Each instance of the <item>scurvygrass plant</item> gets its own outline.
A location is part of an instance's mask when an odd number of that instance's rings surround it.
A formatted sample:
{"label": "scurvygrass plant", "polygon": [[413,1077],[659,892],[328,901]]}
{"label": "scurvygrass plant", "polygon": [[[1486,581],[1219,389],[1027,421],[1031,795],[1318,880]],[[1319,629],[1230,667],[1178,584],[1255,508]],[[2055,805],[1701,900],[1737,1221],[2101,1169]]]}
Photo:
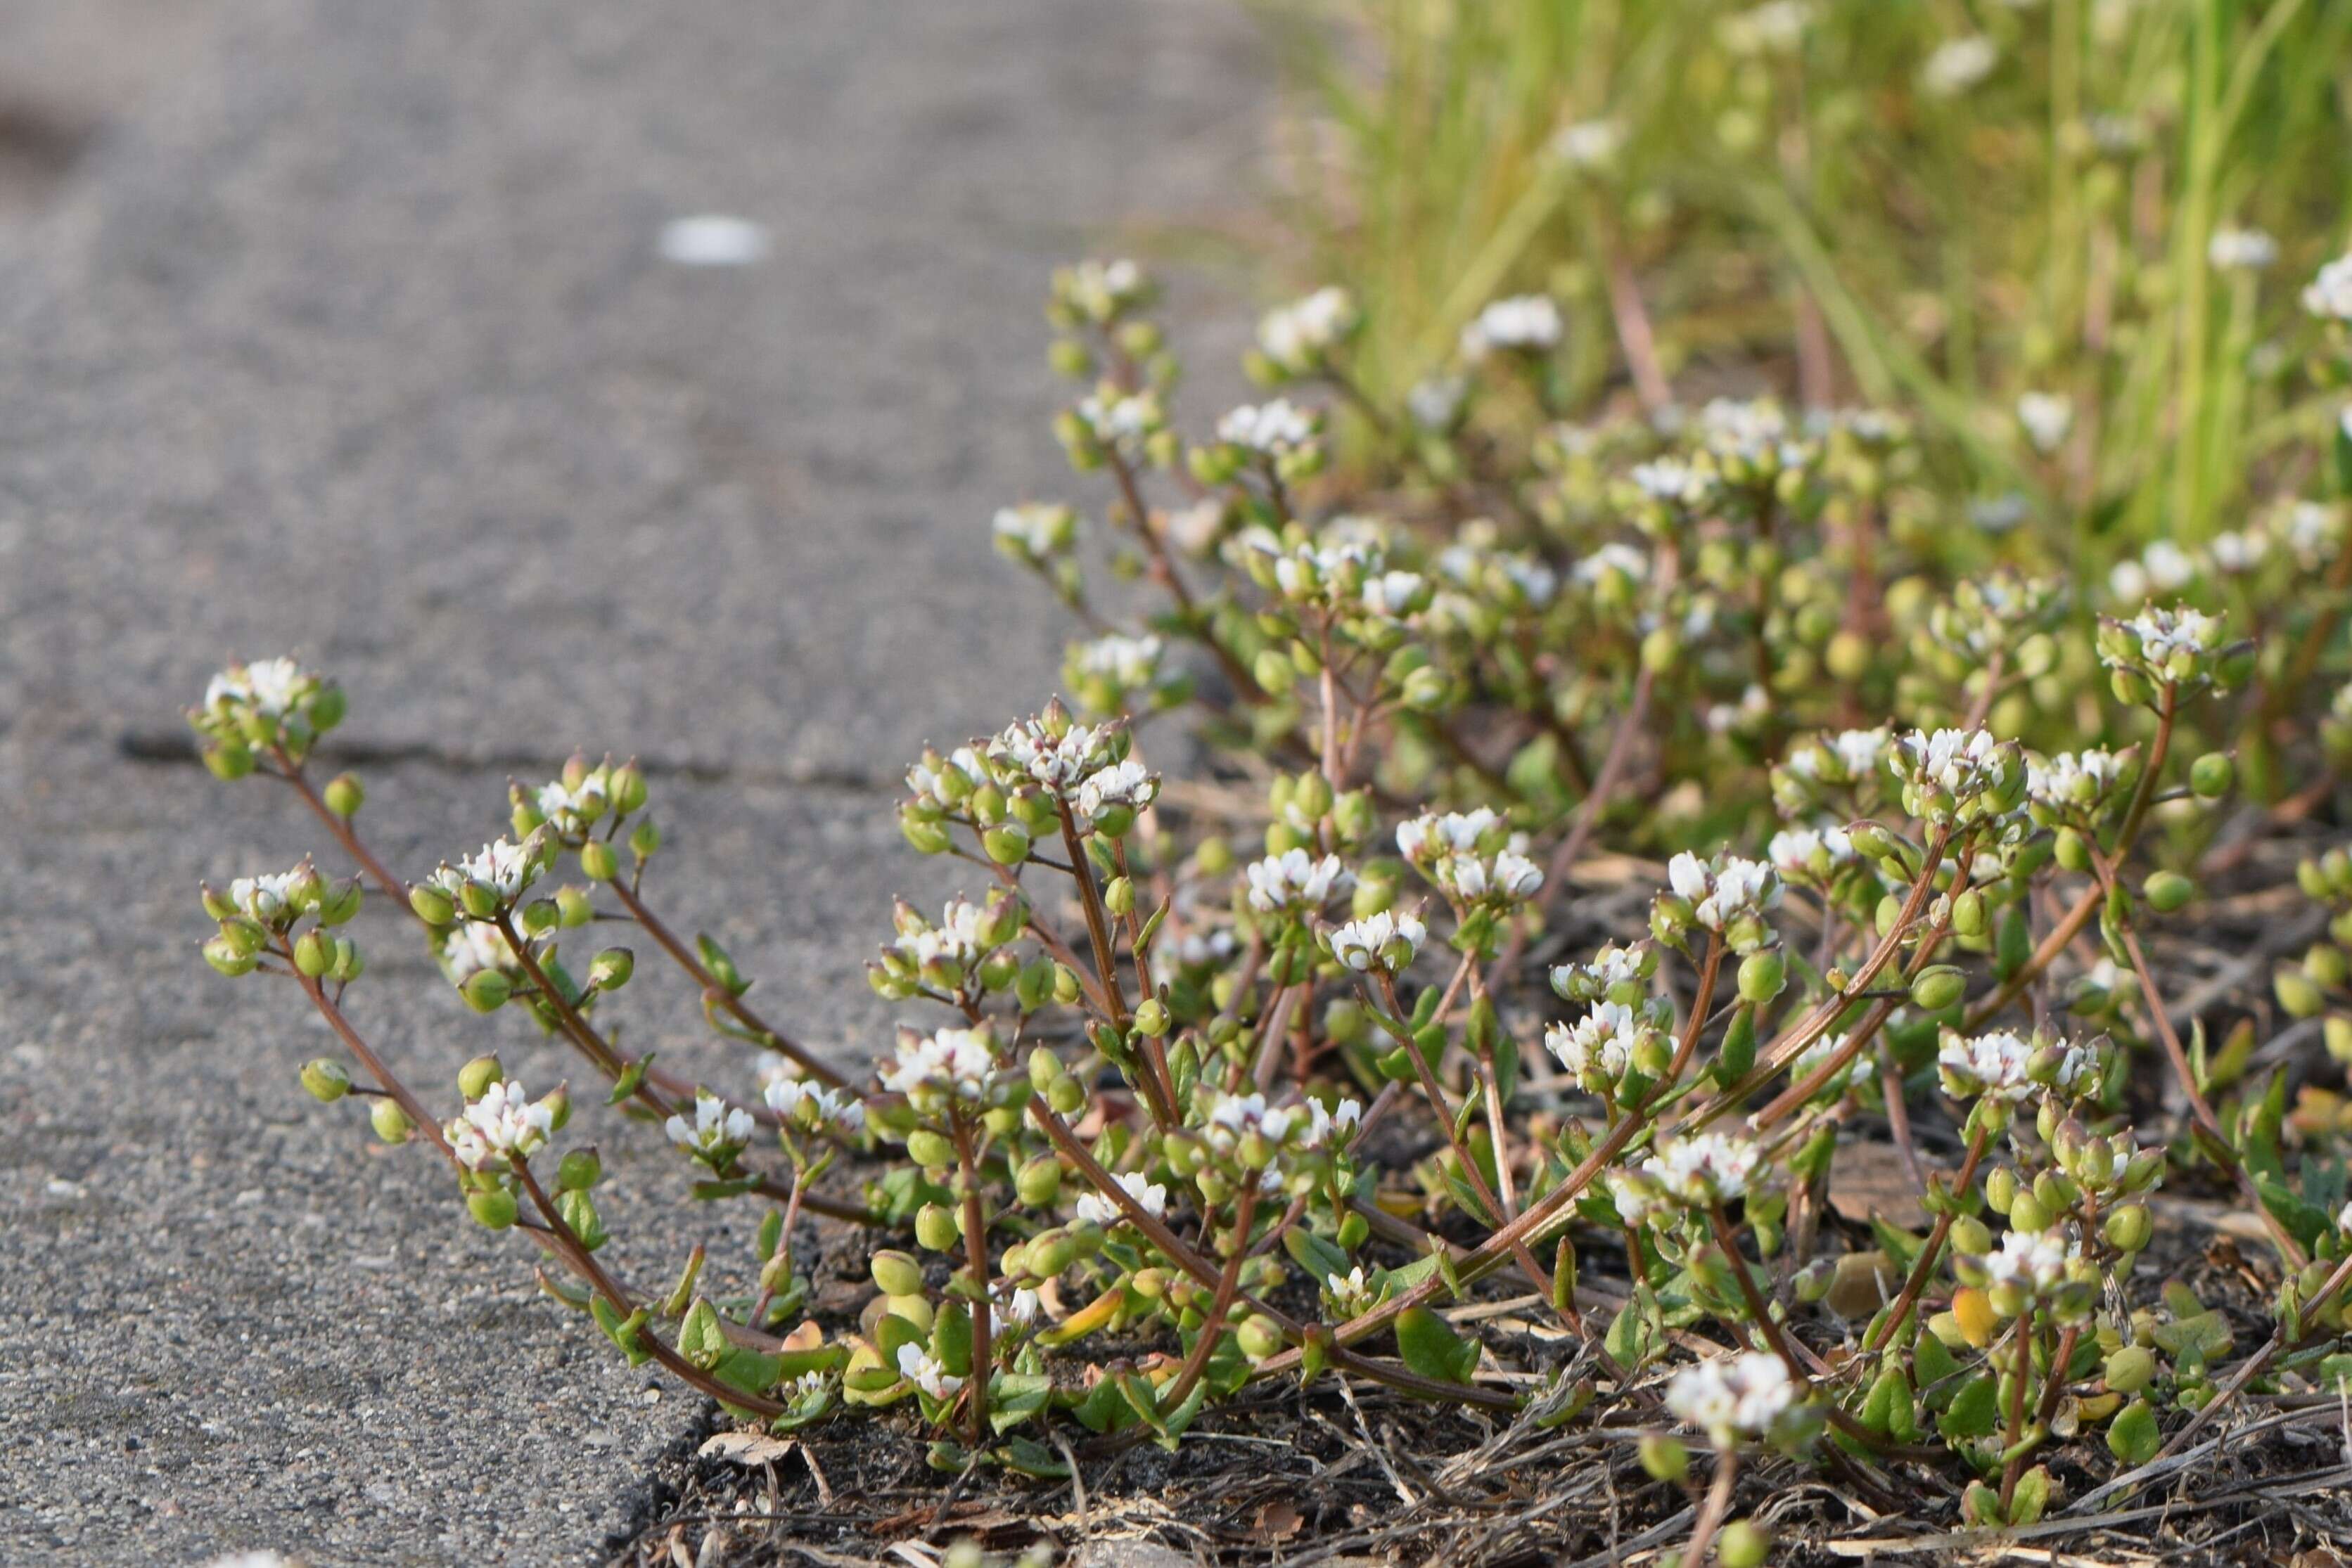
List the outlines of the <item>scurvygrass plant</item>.
{"label": "scurvygrass plant", "polygon": [[[309,862],[204,892],[215,969],[288,981],[348,1051],[304,1068],[305,1087],[444,1163],[471,1221],[528,1239],[549,1295],[747,1421],[887,1420],[923,1433],[938,1466],[1065,1474],[1067,1428],[1177,1443],[1213,1404],[1266,1378],[1348,1379],[1517,1422],[1587,1426],[1695,1498],[1685,1560],[1759,1561],[1764,1530],[1733,1515],[1742,1468],[1817,1466],[1856,1494],[1985,1526],[2030,1524],[2079,1487],[2114,1497],[2250,1389],[2336,1380],[2352,1252],[2339,1156],[2351,873],[2329,849],[2283,895],[2324,905],[2329,937],[2276,977],[2284,1029],[2258,995],[2182,987],[2154,962],[2212,882],[2254,879],[2334,804],[2346,543],[2333,488],[2273,497],[2238,531],[2112,578],[2042,578],[1941,539],[1910,423],[1874,410],[1795,420],[1769,402],[1715,402],[1683,423],[1559,423],[1562,315],[1538,295],[1481,309],[1458,379],[1375,424],[1375,465],[1327,468],[1329,406],[1361,396],[1351,297],[1324,292],[1266,321],[1257,368],[1276,392],[1188,438],[1165,401],[1178,372],[1137,267],[1088,263],[1055,279],[1055,361],[1079,382],[1055,433],[1102,504],[1007,507],[994,538],[1082,622],[1062,701],[909,767],[897,814],[912,850],[965,862],[972,886],[940,910],[894,910],[870,978],[904,1020],[864,1061],[827,1063],[757,1010],[730,954],[668,924],[648,783],[635,766],[582,759],[509,798],[504,837],[404,881],[362,841],[359,779],[311,778],[342,689],[284,659],[226,670],[191,715],[215,773],[284,779],[357,870],[331,878]],[[446,1085],[414,1083],[368,1041],[352,917],[369,889],[400,903],[465,1004],[562,1038],[613,1112],[674,1149],[693,1199],[759,1209],[755,1256],[736,1269],[688,1250],[674,1282],[648,1288],[606,1267],[597,1155],[572,1126],[588,1094],[527,1092],[487,1053]],[[2270,1239],[2274,1332],[2254,1352],[2165,1269],[2152,1192],[2163,1184],[2247,1209]],[[611,1020],[652,977],[601,934],[634,926],[745,1055],[737,1079],[695,1084],[620,1048]],[[1927,1223],[1850,1238],[1829,1197],[1857,1142],[1884,1140],[1921,1185]],[[854,1321],[811,1316],[804,1216],[871,1227],[873,1296]],[[1453,1310],[1493,1279],[1529,1295],[1588,1355],[1550,1361],[1480,1339]],[[1150,736],[1182,721],[1214,743],[1202,778],[1155,768]],[[1148,587],[1139,620],[1108,609],[1094,570]]]}

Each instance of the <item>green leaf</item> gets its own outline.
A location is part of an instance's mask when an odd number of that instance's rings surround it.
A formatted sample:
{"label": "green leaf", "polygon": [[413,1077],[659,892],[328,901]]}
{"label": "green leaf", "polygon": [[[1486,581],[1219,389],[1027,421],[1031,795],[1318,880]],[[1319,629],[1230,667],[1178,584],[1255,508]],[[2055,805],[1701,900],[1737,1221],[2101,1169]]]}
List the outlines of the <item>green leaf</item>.
{"label": "green leaf", "polygon": [[2146,1463],[2154,1457],[2160,1444],[2160,1434],[2155,1411],[2144,1398],[2133,1402],[2112,1419],[2105,1437],[2111,1453],[2127,1467],[2136,1468]]}
{"label": "green leaf", "polygon": [[1000,1435],[1036,1415],[1046,1406],[1053,1388],[1048,1375],[1008,1372],[996,1375],[990,1382],[989,1417],[992,1428]]}
{"label": "green leaf", "polygon": [[1417,1306],[1405,1310],[1395,1321],[1394,1331],[1400,1354],[1408,1366],[1423,1376],[1444,1382],[1466,1383],[1475,1370],[1479,1354],[1478,1343],[1462,1338],[1436,1314],[1425,1307]]}
{"label": "green leaf", "polygon": [[1014,1437],[995,1451],[995,1456],[1009,1470],[1040,1479],[1067,1479],[1070,1472],[1067,1465],[1053,1448],[1024,1437]]}
{"label": "green leaf", "polygon": [[1922,1332],[1917,1336],[1914,1353],[1914,1370],[1921,1389],[1930,1389],[1961,1371],[1959,1364],[1948,1348],[1932,1333]]}
{"label": "green leaf", "polygon": [[685,1359],[706,1370],[714,1369],[730,1347],[716,1310],[706,1298],[697,1298],[678,1327],[677,1349]]}
{"label": "green leaf", "polygon": [[1998,1421],[1998,1380],[1990,1373],[1982,1373],[1963,1385],[1938,1422],[1938,1431],[1949,1441],[1987,1436],[1994,1430]]}
{"label": "green leaf", "polygon": [[616,1105],[631,1098],[636,1093],[656,1054],[650,1051],[626,1064],[614,1082],[607,1098],[607,1105]]}
{"label": "green leaf", "polygon": [[1350,1265],[1348,1255],[1329,1240],[1297,1226],[1283,1233],[1283,1245],[1295,1262],[1321,1281],[1346,1273]]}
{"label": "green leaf", "polygon": [[886,1364],[895,1372],[898,1364],[898,1352],[906,1344],[925,1345],[926,1332],[912,1321],[894,1312],[886,1312],[877,1321],[873,1336]]}
{"label": "green leaf", "polygon": [[971,1312],[961,1301],[950,1300],[942,1302],[937,1310],[931,1335],[931,1352],[939,1358],[946,1371],[957,1376],[969,1376],[971,1373],[974,1334]]}

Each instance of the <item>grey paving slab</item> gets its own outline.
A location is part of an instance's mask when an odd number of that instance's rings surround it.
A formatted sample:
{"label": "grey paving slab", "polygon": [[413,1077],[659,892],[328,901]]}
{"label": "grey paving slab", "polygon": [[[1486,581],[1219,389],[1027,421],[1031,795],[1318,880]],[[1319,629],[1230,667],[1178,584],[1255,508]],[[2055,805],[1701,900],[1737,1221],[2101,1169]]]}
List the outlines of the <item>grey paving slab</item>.
{"label": "grey paving slab", "polygon": [[[715,0],[688,8],[587,0],[478,6],[452,0],[0,0],[0,26],[34,43],[0,62],[0,129],[31,89],[70,136],[0,183],[0,793],[8,891],[0,914],[0,1562],[173,1563],[266,1546],[323,1563],[576,1563],[631,1517],[648,1458],[694,1426],[697,1402],[625,1370],[532,1290],[517,1249],[454,1221],[443,1180],[299,1094],[293,1071],[326,1037],[266,988],[220,981],[195,963],[194,881],[285,862],[320,838],[270,789],[125,757],[121,737],[163,731],[223,657],[297,648],[352,687],[356,741],[456,750],[482,765],[376,767],[366,821],[396,865],[420,867],[496,830],[506,760],[608,745],[703,769],[659,780],[678,920],[719,930],[793,1026],[826,1049],[860,1056],[890,1022],[860,974],[898,891],[936,898],[952,880],[905,852],[875,791],[920,744],[988,728],[1050,687],[1064,628],[988,549],[985,517],[1003,498],[1062,492],[1038,309],[1044,270],[1132,219],[1217,222],[1245,201],[1259,107],[1247,21],[1212,0]],[[520,1020],[464,1015],[383,908],[362,919],[374,965],[353,1009],[429,1084],[492,1040],[533,1082],[567,1069]],[[764,225],[773,250],[758,267],[691,271],[656,256],[664,223],[715,211]],[[641,1129],[605,1137],[617,1231],[667,1210],[683,1179]],[[719,1074],[684,995],[632,990],[632,1037]],[[1213,279],[1189,280],[1178,314],[1227,344],[1244,316]],[[649,1278],[672,1255],[625,1239],[621,1260]]]}

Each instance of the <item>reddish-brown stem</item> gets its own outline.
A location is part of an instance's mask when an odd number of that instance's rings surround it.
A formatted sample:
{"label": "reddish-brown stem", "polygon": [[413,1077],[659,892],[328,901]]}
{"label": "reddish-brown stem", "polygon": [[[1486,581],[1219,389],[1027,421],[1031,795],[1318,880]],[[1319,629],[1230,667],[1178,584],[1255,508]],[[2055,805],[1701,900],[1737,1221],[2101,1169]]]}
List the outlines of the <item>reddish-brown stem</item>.
{"label": "reddish-brown stem", "polygon": [[1874,1354],[1892,1340],[1915,1305],[1933,1270],[1961,1202],[1971,1188],[1976,1171],[1991,1141],[1990,1126],[1980,1122],[1971,1135],[1966,1156],[1948,1196],[1947,1205],[1936,1220],[1895,1303],[1865,1343],[1864,1354]]}
{"label": "reddish-brown stem", "polygon": [[632,917],[700,988],[707,1000],[714,1001],[765,1045],[794,1061],[804,1072],[830,1087],[843,1087],[848,1082],[843,1074],[769,1023],[709,970],[693,951],[688,948],[624,879],[615,877],[608,885]]}
{"label": "reddish-brown stem", "polygon": [[950,1115],[958,1156],[963,1230],[971,1284],[972,1359],[969,1382],[971,1444],[977,1450],[988,1438],[987,1400],[992,1362],[992,1304],[990,1294],[991,1273],[986,1238],[986,1226],[971,1124],[959,1110]]}
{"label": "reddish-brown stem", "polygon": [[1205,1370],[1212,1354],[1225,1332],[1226,1315],[1233,1304],[1242,1269],[1250,1254],[1249,1238],[1260,1190],[1255,1183],[1244,1181],[1239,1197],[1229,1257],[1216,1286],[1195,1343],[1175,1378],[1160,1398],[1163,1408],[1180,1407]]}

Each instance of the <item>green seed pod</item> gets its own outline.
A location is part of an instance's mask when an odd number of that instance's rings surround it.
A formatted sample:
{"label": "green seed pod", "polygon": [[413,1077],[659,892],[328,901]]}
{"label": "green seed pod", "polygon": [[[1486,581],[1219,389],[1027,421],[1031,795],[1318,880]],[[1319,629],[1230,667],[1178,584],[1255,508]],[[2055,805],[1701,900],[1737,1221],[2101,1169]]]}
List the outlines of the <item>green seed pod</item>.
{"label": "green seed pod", "polygon": [[2038,1233],[2047,1228],[2051,1223],[2051,1216],[2040,1197],[2029,1190],[2017,1193],[2008,1212],[2008,1217],[2011,1228],[2024,1233]]}
{"label": "green seed pod", "polygon": [[249,747],[239,742],[229,741],[208,746],[202,752],[203,760],[209,770],[223,781],[235,781],[251,774],[256,769],[257,758]]}
{"label": "green seed pod", "polygon": [[415,884],[409,889],[409,900],[413,912],[427,925],[437,929],[453,924],[456,917],[455,906],[449,896],[439,888],[425,884]]}
{"label": "green seed pod", "polygon": [[1686,1476],[1688,1469],[1688,1452],[1686,1447],[1677,1438],[1666,1434],[1651,1433],[1639,1439],[1638,1455],[1642,1469],[1654,1479],[1669,1483],[1678,1483]]}
{"label": "green seed pod", "polygon": [[1785,983],[1786,965],[1784,956],[1777,948],[1750,954],[1741,961],[1738,976],[1738,991],[1743,1000],[1759,1007],[1778,995]]}
{"label": "green seed pod", "polygon": [[2325,998],[2319,987],[2299,969],[2282,966],[2273,973],[2273,991],[2281,1007],[2291,1018],[2303,1019],[2317,1015],[2326,1005]]}
{"label": "green seed pod", "polygon": [[1724,1526],[1717,1540],[1716,1555],[1721,1568],[1762,1568],[1770,1552],[1771,1537],[1764,1528],[1748,1520],[1739,1520]]}
{"label": "green seed pod", "polygon": [[648,819],[639,822],[630,834],[629,841],[630,848],[640,862],[649,860],[660,848],[662,838],[658,827],[652,820]]}
{"label": "green seed pod", "polygon": [[303,1087],[321,1103],[331,1103],[343,1097],[350,1092],[351,1081],[348,1071],[341,1063],[327,1058],[319,1058],[305,1063],[299,1072]]}
{"label": "green seed pod", "polygon": [[1058,1197],[1062,1181],[1062,1169],[1058,1160],[1051,1155],[1040,1155],[1024,1164],[1015,1175],[1016,1191],[1022,1203],[1032,1207],[1045,1207],[1055,1203]]}
{"label": "green seed pod", "polygon": [[938,1169],[956,1165],[958,1156],[955,1146],[947,1136],[930,1129],[918,1128],[908,1134],[906,1143],[908,1155],[916,1164],[929,1169]]}
{"label": "green seed pod", "polygon": [[1989,915],[1987,904],[1980,891],[1971,888],[1964,891],[1952,901],[1952,928],[1961,936],[1970,938],[1981,936],[1989,927]]}
{"label": "green seed pod", "polygon": [[1055,1229],[1042,1232],[1026,1244],[1026,1266],[1034,1277],[1042,1280],[1055,1278],[1078,1261],[1080,1250],[1077,1241],[1066,1231]]}
{"label": "green seed pod", "polygon": [[233,977],[249,973],[258,966],[258,955],[243,949],[227,936],[216,936],[203,944],[202,952],[206,962],[219,973]]}
{"label": "green seed pod", "polygon": [[509,1000],[512,993],[512,984],[502,972],[493,969],[481,969],[468,976],[459,988],[463,999],[477,1012],[486,1014],[496,1010]]}
{"label": "green seed pod", "polygon": [[2234,763],[2228,755],[2221,752],[2210,752],[2195,759],[2190,770],[2190,785],[2194,793],[2202,798],[2211,800],[2227,793],[2234,783]]}
{"label": "green seed pod", "polygon": [[920,1208],[916,1216],[915,1233],[919,1243],[929,1250],[941,1252],[951,1250],[958,1245],[961,1235],[958,1222],[951,1210],[939,1204],[927,1204]]}
{"label": "green seed pod", "polygon": [[2055,838],[2054,855],[2057,862],[2063,868],[2076,873],[2087,873],[2092,867],[2088,842],[2075,828],[2067,827],[2060,830]]}
{"label": "green seed pod", "polygon": [[1157,997],[1147,999],[1137,1008],[1133,1019],[1133,1028],[1141,1035],[1156,1038],[1165,1034],[1170,1025],[1170,1016],[1166,1007]]}
{"label": "green seed pod", "polygon": [[414,1124],[398,1103],[387,1096],[373,1100],[369,1115],[375,1134],[385,1144],[394,1145],[404,1145],[414,1134]]}
{"label": "green seed pod", "polygon": [[1010,866],[1024,862],[1029,854],[1032,840],[1028,831],[1018,823],[1008,821],[982,833],[982,845],[986,853],[997,864]]}
{"label": "green seed pod", "polygon": [[1254,1362],[1263,1360],[1279,1352],[1283,1343],[1280,1328],[1270,1319],[1255,1312],[1243,1322],[1236,1333],[1237,1341],[1244,1354]]}
{"label": "green seed pod", "polygon": [[2196,894],[2195,885],[2189,878],[2176,872],[2160,870],[2149,874],[2143,883],[2142,893],[2151,906],[2161,913],[2171,913],[2187,904]]}
{"label": "green seed pod", "polygon": [[610,843],[593,840],[582,846],[579,855],[582,873],[593,882],[608,883],[617,878],[618,860]]}
{"label": "green seed pod", "polygon": [[1066,1074],[1055,1081],[1045,1095],[1050,1107],[1060,1115],[1068,1116],[1079,1111],[1086,1104],[1086,1092],[1084,1086],[1073,1076]]}
{"label": "green seed pod", "polygon": [[1949,1232],[1952,1246],[1958,1253],[1979,1257],[1990,1251],[1992,1240],[1989,1228],[1982,1221],[1970,1216],[1961,1216],[1953,1221]]}
{"label": "green seed pod", "polygon": [[625,816],[635,812],[646,806],[649,794],[648,786],[643,772],[633,761],[612,770],[608,782],[608,799],[615,814]]}
{"label": "green seed pod", "polygon": [[517,1204],[513,1194],[501,1187],[493,1187],[470,1194],[467,1200],[470,1214],[480,1224],[496,1231],[512,1227],[517,1215]]}
{"label": "green seed pod", "polygon": [[320,930],[313,929],[306,933],[295,942],[293,952],[293,963],[298,972],[307,977],[315,978],[326,973],[332,964],[333,955],[331,941]]}
{"label": "green seed pod", "polygon": [[2152,1236],[2153,1223],[2149,1210],[2143,1205],[2136,1204],[2114,1209],[2103,1223],[2103,1234],[2109,1244],[2124,1253],[2136,1252],[2145,1249]]}
{"label": "green seed pod", "polygon": [[631,949],[616,946],[599,952],[592,962],[588,973],[588,984],[592,988],[603,991],[617,990],[628,982],[634,972],[634,956]]}
{"label": "green seed pod", "polygon": [[886,1296],[896,1297],[919,1295],[924,1285],[921,1265],[910,1255],[896,1249],[884,1249],[874,1254],[868,1266],[874,1281]]}
{"label": "green seed pod", "polygon": [[1915,977],[1910,988],[1910,997],[1914,1005],[1927,1012],[1939,1011],[1958,1002],[1966,992],[1966,976],[1958,967],[1948,965],[1936,965],[1924,969]]}
{"label": "green seed pod", "polygon": [[505,1077],[500,1061],[494,1053],[475,1058],[461,1068],[457,1082],[463,1099],[469,1103],[478,1100],[494,1084],[503,1082]]}
{"label": "green seed pod", "polygon": [[347,820],[356,815],[364,802],[364,789],[360,779],[349,771],[331,779],[322,790],[322,799],[329,810],[338,817]]}
{"label": "green seed pod", "polygon": [[584,1191],[593,1188],[601,1179],[601,1158],[596,1149],[590,1147],[571,1150],[562,1156],[557,1170],[556,1186],[559,1191]]}

